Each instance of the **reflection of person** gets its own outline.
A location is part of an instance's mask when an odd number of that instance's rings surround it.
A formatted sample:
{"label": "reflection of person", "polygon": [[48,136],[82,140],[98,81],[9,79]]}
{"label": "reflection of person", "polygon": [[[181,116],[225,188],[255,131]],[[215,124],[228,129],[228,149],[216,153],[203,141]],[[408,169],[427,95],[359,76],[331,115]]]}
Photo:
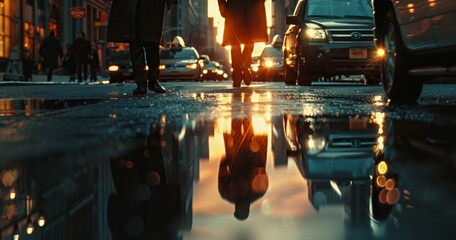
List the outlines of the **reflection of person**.
{"label": "reflection of person", "polygon": [[63,56],[63,51],[60,42],[56,37],[55,35],[55,31],[50,31],[49,36],[43,42],[40,46],[39,53],[40,51],[40,55],[43,59],[43,68],[45,71],[47,75],[47,81],[51,81],[52,79],[52,75],[55,68],[58,67],[58,63],[59,59]]}
{"label": "reflection of person", "polygon": [[[245,85],[250,85],[252,77],[249,67],[252,61],[252,54],[254,47],[254,43],[259,42],[268,42],[267,27],[266,23],[265,0],[218,0],[219,7],[221,15],[225,18],[225,24],[223,40],[223,46],[231,45],[231,53],[233,73],[232,72],[233,83],[233,87],[240,87],[241,81],[244,80]],[[241,50],[241,44],[244,44],[244,48]]]}
{"label": "reflection of person", "polygon": [[268,187],[268,177],[265,170],[267,145],[267,135],[255,135],[253,129],[251,119],[232,119],[232,129],[231,134],[224,134],[224,139],[226,152],[226,156],[220,161],[218,183],[220,193],[223,198],[235,204],[235,209],[234,216],[240,220],[244,220],[248,218],[250,209],[250,204],[264,195]]}
{"label": "reflection of person", "polygon": [[169,176],[164,160],[161,149],[161,137],[159,128],[152,128],[152,133],[146,138],[146,145],[143,138],[138,139],[136,146],[129,152],[118,158],[111,160],[111,170],[116,193],[111,194],[108,205],[108,223],[114,240],[136,239],[147,240],[151,239],[164,240],[169,240],[178,239],[178,233],[181,222],[182,203],[179,184]]}
{"label": "reflection of person", "polygon": [[87,81],[88,79],[88,72],[89,56],[91,53],[91,43],[85,38],[85,34],[82,30],[78,34],[76,39],[73,44],[73,49],[75,53],[76,65],[76,69],[78,78],[78,82]]}
{"label": "reflection of person", "polygon": [[[159,74],[159,45],[162,37],[163,21],[165,6],[169,0],[113,0],[108,25],[108,41],[115,42],[125,42],[129,43],[131,59],[133,66],[133,71],[137,87],[132,94],[147,94],[147,89],[159,93],[165,93],[166,89],[160,85],[158,80]],[[146,71],[146,63],[148,67]]]}

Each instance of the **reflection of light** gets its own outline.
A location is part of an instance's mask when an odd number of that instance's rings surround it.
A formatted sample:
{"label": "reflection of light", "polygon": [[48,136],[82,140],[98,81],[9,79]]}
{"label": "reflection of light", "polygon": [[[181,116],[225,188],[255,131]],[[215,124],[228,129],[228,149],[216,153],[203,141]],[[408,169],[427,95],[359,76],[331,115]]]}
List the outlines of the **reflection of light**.
{"label": "reflection of light", "polygon": [[46,221],[44,215],[42,214],[41,213],[38,219],[38,225],[39,227],[43,227],[44,226]]}
{"label": "reflection of light", "polygon": [[398,189],[396,188],[389,190],[386,196],[386,202],[389,204],[393,204],[397,203],[400,197],[400,193]]}
{"label": "reflection of light", "polygon": [[377,143],[380,144],[384,144],[384,137],[383,136],[379,136],[377,140]]}
{"label": "reflection of light", "polygon": [[386,179],[384,175],[381,175],[376,178],[376,183],[378,187],[384,187],[386,182]]}
{"label": "reflection of light", "polygon": [[378,173],[383,175],[384,174],[388,171],[388,167],[385,161],[381,161],[377,166]]}
{"label": "reflection of light", "polygon": [[377,56],[380,57],[384,57],[385,55],[385,50],[382,48],[378,48],[376,54],[377,52]]}
{"label": "reflection of light", "polygon": [[385,188],[389,190],[393,189],[395,186],[395,180],[393,179],[388,179],[385,184]]}
{"label": "reflection of light", "polygon": [[414,4],[412,3],[408,4],[407,3],[407,8],[409,8],[409,13],[414,13],[415,9],[414,8]]}
{"label": "reflection of light", "polygon": [[29,221],[27,225],[26,231],[28,235],[29,233],[29,235],[33,233],[34,229],[33,225],[31,221]]}
{"label": "reflection of light", "polygon": [[376,95],[375,97],[374,95],[373,101],[378,102],[378,101],[382,101],[382,96],[378,95]]}
{"label": "reflection of light", "polygon": [[435,7],[436,5],[436,0],[428,0],[428,3],[429,7]]}
{"label": "reflection of light", "polygon": [[16,196],[16,192],[14,187],[13,186],[10,192],[9,196],[11,200],[14,200]]}
{"label": "reflection of light", "polygon": [[267,135],[270,129],[270,128],[263,117],[253,116],[252,119],[252,123],[254,134],[255,135]]}
{"label": "reflection of light", "polygon": [[386,202],[386,198],[388,191],[387,189],[383,188],[380,192],[378,196],[378,199],[380,203],[385,204]]}

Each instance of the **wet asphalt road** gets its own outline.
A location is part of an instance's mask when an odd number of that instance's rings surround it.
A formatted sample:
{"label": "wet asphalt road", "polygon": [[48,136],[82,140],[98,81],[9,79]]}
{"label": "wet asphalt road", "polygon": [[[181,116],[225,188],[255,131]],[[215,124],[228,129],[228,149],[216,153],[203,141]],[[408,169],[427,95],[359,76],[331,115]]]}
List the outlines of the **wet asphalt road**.
{"label": "wet asphalt road", "polygon": [[[63,222],[66,227],[58,231],[57,223],[38,231],[46,239],[62,239],[70,235],[78,239],[88,235],[93,239],[128,239],[133,236],[143,239],[173,239],[177,236],[189,239],[308,239],[379,239],[409,239],[450,238],[455,232],[450,224],[456,215],[456,179],[453,173],[456,166],[456,84],[425,85],[419,104],[397,105],[387,101],[380,86],[367,86],[355,84],[316,84],[310,87],[286,86],[282,83],[253,83],[251,87],[231,88],[231,82],[164,82],[168,92],[162,95],[150,93],[146,96],[130,96],[135,85],[0,85],[0,159],[4,194],[15,186],[19,196],[36,195],[39,202],[33,212],[45,212],[51,222]],[[167,185],[163,186],[153,177],[142,185],[140,179],[149,179],[140,171],[135,175],[139,180],[123,172],[123,167],[130,170],[139,165],[167,179]],[[236,205],[245,210],[245,202],[249,202],[250,213],[243,222],[232,216]],[[7,220],[9,224],[26,217],[23,205],[15,217]],[[236,177],[253,181],[246,190]],[[162,160],[157,164],[147,165],[141,161],[149,158]],[[148,216],[157,215],[158,221],[151,218],[135,218],[135,213]],[[146,202],[144,209],[138,210],[134,201]],[[255,159],[239,166],[235,159]],[[145,231],[150,224],[155,224],[157,231]],[[150,202],[157,195],[170,197]],[[68,222],[80,224],[78,229],[73,229]],[[55,201],[66,202],[65,206],[55,206]],[[91,221],[83,220],[88,216],[93,216]],[[168,203],[178,200],[177,206]],[[6,177],[11,170],[14,177]],[[146,186],[162,186],[156,189]]]}

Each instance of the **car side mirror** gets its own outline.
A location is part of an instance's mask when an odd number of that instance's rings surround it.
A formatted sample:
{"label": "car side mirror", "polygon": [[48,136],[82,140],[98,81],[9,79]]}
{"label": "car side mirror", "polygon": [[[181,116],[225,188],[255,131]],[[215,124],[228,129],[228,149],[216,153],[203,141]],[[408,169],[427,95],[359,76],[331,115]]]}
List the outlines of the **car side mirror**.
{"label": "car side mirror", "polygon": [[298,16],[292,15],[288,15],[286,18],[286,24],[291,25],[291,24],[296,25],[300,24],[299,23],[299,21]]}

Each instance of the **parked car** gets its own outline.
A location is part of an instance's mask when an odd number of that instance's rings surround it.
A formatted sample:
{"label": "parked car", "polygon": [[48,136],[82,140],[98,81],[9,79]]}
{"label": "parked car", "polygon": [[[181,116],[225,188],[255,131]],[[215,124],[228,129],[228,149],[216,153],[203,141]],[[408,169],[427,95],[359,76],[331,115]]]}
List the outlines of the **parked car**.
{"label": "parked car", "polygon": [[159,76],[160,80],[188,80],[201,81],[203,74],[203,60],[200,56],[197,50],[193,47],[186,46],[184,41],[180,37],[176,37],[173,41],[172,45],[168,47],[161,48],[159,53],[160,57]]}
{"label": "parked car", "polygon": [[285,66],[285,75],[284,80],[287,85],[296,85],[296,78],[299,85],[308,85],[322,78],[328,80],[341,75],[364,75],[368,84],[378,84],[381,80],[380,59],[377,55],[377,51],[373,37],[373,28],[374,24],[371,0],[300,0],[297,4],[293,15],[287,16],[287,24],[291,24],[284,35],[283,55]]}
{"label": "parked car", "polygon": [[130,57],[130,51],[128,50],[121,50],[119,51],[115,51],[110,58],[108,70],[109,74],[109,82],[112,83],[120,83],[125,81],[126,80],[130,80],[134,79],[134,77],[132,65]]}
{"label": "parked car", "polygon": [[259,57],[259,81],[268,81],[279,80],[283,81],[284,73],[283,55],[282,48],[283,43],[282,39],[279,35],[275,35],[271,43],[265,46],[261,53]]}
{"label": "parked car", "polygon": [[393,101],[402,102],[413,102],[417,100],[421,93],[423,82],[441,76],[456,76],[456,27],[454,23],[456,19],[456,1],[452,0],[433,1],[425,0],[397,1],[389,0],[372,0],[373,4],[375,24],[374,32],[377,46],[384,49],[385,56],[382,61],[383,84],[386,95]]}

